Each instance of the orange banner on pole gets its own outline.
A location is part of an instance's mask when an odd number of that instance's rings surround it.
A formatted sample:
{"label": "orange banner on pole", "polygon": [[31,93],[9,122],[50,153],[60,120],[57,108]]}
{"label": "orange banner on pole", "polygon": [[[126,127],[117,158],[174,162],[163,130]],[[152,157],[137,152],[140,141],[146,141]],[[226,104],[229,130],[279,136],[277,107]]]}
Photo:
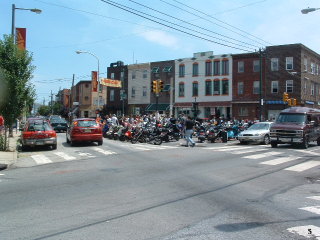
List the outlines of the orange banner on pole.
{"label": "orange banner on pole", "polygon": [[18,48],[22,50],[25,50],[26,48],[26,28],[16,28],[16,43]]}
{"label": "orange banner on pole", "polygon": [[120,80],[116,80],[105,78],[101,78],[101,82],[100,83],[105,86],[119,88],[123,87],[122,86],[121,82]]}
{"label": "orange banner on pole", "polygon": [[97,74],[98,75],[97,71],[92,71],[92,92],[97,92],[98,86],[98,79],[96,78],[98,78]]}

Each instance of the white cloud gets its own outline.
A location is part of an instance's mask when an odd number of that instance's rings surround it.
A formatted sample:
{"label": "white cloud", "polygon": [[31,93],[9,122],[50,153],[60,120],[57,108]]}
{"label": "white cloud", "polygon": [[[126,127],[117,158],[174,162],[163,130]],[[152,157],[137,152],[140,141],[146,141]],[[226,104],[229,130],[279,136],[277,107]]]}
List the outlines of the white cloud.
{"label": "white cloud", "polygon": [[159,30],[152,30],[154,31],[149,31],[141,33],[140,32],[140,36],[141,36],[148,41],[151,42],[158,44],[162,46],[171,48],[177,50],[179,47],[179,43],[178,45],[179,40],[175,37],[166,32]]}

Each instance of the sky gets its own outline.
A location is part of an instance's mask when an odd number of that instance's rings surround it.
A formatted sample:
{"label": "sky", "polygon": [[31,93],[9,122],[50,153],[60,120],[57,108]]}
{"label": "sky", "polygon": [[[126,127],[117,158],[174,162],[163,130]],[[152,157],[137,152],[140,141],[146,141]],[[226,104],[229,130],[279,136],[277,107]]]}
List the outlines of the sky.
{"label": "sky", "polygon": [[[56,94],[60,89],[71,88],[73,73],[75,77],[75,83],[84,80],[90,80],[91,72],[97,70],[99,59],[100,77],[106,77],[108,65],[113,62],[122,61],[126,64],[143,63],[191,57],[197,52],[212,51],[216,54],[232,54],[252,52],[270,45],[301,43],[320,54],[320,32],[318,28],[320,20],[320,10],[303,15],[300,10],[308,7],[320,8],[320,0],[112,0],[0,0],[0,37],[11,34],[12,18],[12,3],[17,8],[37,8],[42,10],[42,14],[36,14],[30,11],[15,9],[15,27],[27,28],[27,49],[33,56],[33,64],[36,68],[31,81],[35,87],[37,95],[37,102],[47,104],[50,99],[51,93]],[[76,54],[77,50],[86,51],[94,55],[86,54]],[[116,4],[119,8],[107,3]]]}

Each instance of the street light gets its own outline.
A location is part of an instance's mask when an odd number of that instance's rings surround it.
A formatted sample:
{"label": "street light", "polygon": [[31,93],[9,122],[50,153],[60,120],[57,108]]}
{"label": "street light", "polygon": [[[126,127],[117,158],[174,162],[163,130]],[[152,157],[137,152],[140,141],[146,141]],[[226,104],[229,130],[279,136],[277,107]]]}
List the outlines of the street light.
{"label": "street light", "polygon": [[15,23],[15,11],[16,9],[21,10],[27,10],[33,12],[37,14],[39,14],[43,11],[42,10],[34,8],[34,9],[18,8],[15,7],[15,4],[12,4],[12,25],[11,34],[14,39]]}
{"label": "street light", "polygon": [[78,50],[78,51],[75,52],[78,54],[86,53],[89,54],[97,59],[98,65],[97,75],[98,81],[98,105],[97,105],[99,110],[101,109],[99,109],[100,107],[100,95],[99,97],[100,93],[99,95],[100,91],[100,85],[99,70],[100,67],[98,66],[100,65],[99,63],[99,59],[95,54],[91,53],[92,52]]}
{"label": "street light", "polygon": [[320,9],[320,8],[311,8],[307,7],[309,8],[303,9],[302,8],[301,13],[304,14],[309,14],[307,13],[312,12]]}

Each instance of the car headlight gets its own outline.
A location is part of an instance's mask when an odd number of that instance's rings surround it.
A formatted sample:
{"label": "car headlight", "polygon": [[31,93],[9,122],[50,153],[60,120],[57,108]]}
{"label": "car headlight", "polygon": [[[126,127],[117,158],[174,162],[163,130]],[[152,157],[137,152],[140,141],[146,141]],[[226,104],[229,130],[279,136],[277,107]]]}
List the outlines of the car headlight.
{"label": "car headlight", "polygon": [[262,133],[258,133],[254,134],[254,136],[262,136],[264,134]]}

